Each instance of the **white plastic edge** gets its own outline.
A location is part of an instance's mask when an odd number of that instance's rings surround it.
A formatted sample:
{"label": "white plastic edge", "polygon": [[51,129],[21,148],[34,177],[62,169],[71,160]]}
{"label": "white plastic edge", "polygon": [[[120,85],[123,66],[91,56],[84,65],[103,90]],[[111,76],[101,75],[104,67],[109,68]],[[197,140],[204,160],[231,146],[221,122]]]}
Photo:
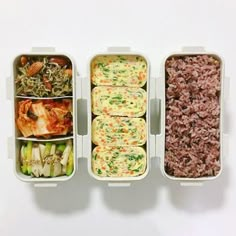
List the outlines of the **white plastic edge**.
{"label": "white plastic edge", "polygon": [[182,47],[182,52],[205,52],[205,50],[203,46],[186,46]]}
{"label": "white plastic edge", "polygon": [[[149,90],[149,97],[150,101],[149,114],[150,115],[149,122],[150,120],[149,129],[149,154],[150,158],[154,158],[156,155],[156,134],[152,134],[151,130],[152,130],[154,120],[153,120],[155,117],[157,121],[157,119],[156,114],[152,116],[151,112],[152,113],[151,109],[153,108],[151,106],[151,102],[154,98],[156,101],[156,78],[151,76],[150,75]],[[151,169],[151,165],[150,163],[150,167]],[[149,66],[150,68],[150,65]]]}
{"label": "white plastic edge", "polygon": [[7,100],[11,100],[12,101],[13,94],[12,89],[11,77],[10,76],[6,78],[6,96]]}
{"label": "white plastic edge", "polygon": [[180,186],[187,187],[199,187],[203,186],[203,182],[180,182]]}
{"label": "white plastic edge", "polygon": [[8,153],[8,159],[13,159],[13,154],[14,156],[13,150],[12,146],[13,148],[13,137],[8,137],[7,141]]}
{"label": "white plastic edge", "polygon": [[77,134],[77,157],[75,158],[79,159],[77,158],[82,158],[83,156],[83,149],[82,144],[83,140],[82,142],[83,139],[82,136]]}
{"label": "white plastic edge", "polygon": [[227,157],[229,153],[229,135],[224,133],[223,136],[223,148],[222,146],[223,150],[223,155],[222,153],[223,157],[223,158],[227,158]]}
{"label": "white plastic edge", "polygon": [[224,100],[228,100],[228,99],[230,95],[230,77],[225,76],[224,79],[223,83],[225,84],[223,84],[224,88]]}
{"label": "white plastic edge", "polygon": [[[83,138],[82,157],[85,158],[89,158],[89,155],[91,155],[89,146],[91,141],[89,140],[91,139],[90,132],[90,127],[91,125],[89,121],[90,121],[90,111],[91,113],[90,106],[91,101],[90,94],[90,80],[88,75],[87,77],[83,77],[82,83],[83,87],[82,92],[81,90],[82,98],[83,99],[87,101],[87,108],[86,106],[87,112],[87,134],[83,135],[82,140]],[[90,64],[90,59],[89,62]]]}
{"label": "white plastic edge", "polygon": [[160,117],[160,133],[156,135],[156,155],[159,159],[160,161],[160,165],[162,165],[162,161],[164,160],[163,155],[164,157],[164,148],[163,150],[165,138],[164,136],[165,122],[165,88],[165,84],[164,77],[158,77],[156,80],[156,99],[160,100],[160,105],[158,109],[160,109],[159,112],[161,112]]}
{"label": "white plastic edge", "polygon": [[130,47],[120,46],[115,46],[113,47],[108,47],[107,50],[109,52],[130,52],[131,50],[131,48]]}
{"label": "white plastic edge", "polygon": [[116,182],[118,183],[114,182],[109,182],[108,185],[108,187],[130,187],[131,185],[131,183],[129,182],[125,183],[127,182]]}
{"label": "white plastic edge", "polygon": [[[77,93],[76,100],[76,112],[77,121],[75,122],[78,122],[78,101],[79,99],[83,99],[82,92],[83,80],[84,78],[80,76],[78,72],[77,73],[75,77],[76,81],[76,89]],[[78,125],[81,125],[79,124],[76,125],[77,144],[77,158],[79,158],[83,157],[83,136],[78,133]]]}
{"label": "white plastic edge", "polygon": [[34,187],[39,188],[46,188],[53,187],[57,187],[57,183],[38,183],[34,184]]}
{"label": "white plastic edge", "polygon": [[54,52],[57,50],[53,47],[32,47],[31,50],[31,52],[36,52],[34,53],[41,52],[45,52],[43,53],[50,52]]}
{"label": "white plastic edge", "polygon": [[77,93],[76,100],[80,99],[81,97],[82,99],[82,83],[83,77],[81,77],[78,73],[77,71],[75,76],[76,82],[76,91],[79,91]]}

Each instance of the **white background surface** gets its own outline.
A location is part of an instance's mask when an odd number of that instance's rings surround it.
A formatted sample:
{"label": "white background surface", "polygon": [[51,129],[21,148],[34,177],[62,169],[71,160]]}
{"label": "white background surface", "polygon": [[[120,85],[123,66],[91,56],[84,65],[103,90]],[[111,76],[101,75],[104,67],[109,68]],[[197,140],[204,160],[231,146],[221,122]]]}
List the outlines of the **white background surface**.
{"label": "white background surface", "polygon": [[[235,66],[236,38],[236,4],[234,0],[200,0],[196,1],[188,0],[173,1],[169,0],[129,0],[118,0],[48,1],[44,0],[34,1],[0,0],[0,106],[1,110],[0,139],[0,236],[7,236],[31,235],[35,236],[60,235],[109,235],[188,236],[211,235],[218,236],[223,235],[232,236],[236,235],[235,225],[236,203],[236,190],[235,125],[236,113],[234,101],[236,97],[234,76],[236,76]],[[129,188],[109,188],[103,183],[93,180],[87,173],[86,160],[79,160],[79,171],[72,180],[54,189],[37,189],[16,179],[13,173],[13,162],[7,159],[7,137],[11,135],[12,127],[11,103],[6,100],[6,77],[10,75],[11,61],[16,54],[27,51],[33,46],[54,46],[60,51],[69,52],[74,58],[81,75],[86,75],[87,63],[90,56],[106,49],[107,46],[116,46],[127,45],[147,55],[151,62],[151,74],[159,77],[161,62],[165,56],[187,45],[202,45],[211,51],[217,52],[224,57],[226,64],[225,69],[226,75],[231,76],[230,96],[227,107],[227,125],[230,136],[229,141],[229,153],[224,162],[224,170],[222,176],[215,181],[198,188],[184,188],[165,179],[161,175],[157,165],[154,160],[150,175],[142,181],[134,184]]]}

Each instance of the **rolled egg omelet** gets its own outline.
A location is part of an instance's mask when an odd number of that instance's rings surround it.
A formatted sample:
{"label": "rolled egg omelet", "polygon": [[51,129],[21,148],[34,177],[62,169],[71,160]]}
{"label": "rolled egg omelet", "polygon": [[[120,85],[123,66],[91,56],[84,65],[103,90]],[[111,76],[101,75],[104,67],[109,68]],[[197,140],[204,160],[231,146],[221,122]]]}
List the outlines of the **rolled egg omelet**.
{"label": "rolled egg omelet", "polygon": [[110,86],[119,86],[138,87],[142,87],[146,83],[147,77],[147,63],[145,59],[141,56],[137,55],[110,55],[108,56],[104,55],[95,57],[92,61],[91,66],[91,80],[94,85],[99,86],[103,85]]}
{"label": "rolled egg omelet", "polygon": [[136,117],[140,117],[144,115],[146,111],[147,95],[145,90],[141,88],[116,87],[107,86],[102,86],[96,87],[92,90],[92,112],[96,115],[106,115],[121,116]]}
{"label": "rolled egg omelet", "polygon": [[144,119],[142,118],[115,117],[103,116],[98,116],[93,120],[92,125],[92,141],[95,145],[108,146],[143,146],[146,142],[146,124]]}
{"label": "rolled egg omelet", "polygon": [[95,175],[102,177],[128,177],[143,175],[146,169],[147,163],[146,153],[142,147],[135,147],[131,146],[127,147],[118,147],[98,146],[93,149],[92,155],[92,170]]}

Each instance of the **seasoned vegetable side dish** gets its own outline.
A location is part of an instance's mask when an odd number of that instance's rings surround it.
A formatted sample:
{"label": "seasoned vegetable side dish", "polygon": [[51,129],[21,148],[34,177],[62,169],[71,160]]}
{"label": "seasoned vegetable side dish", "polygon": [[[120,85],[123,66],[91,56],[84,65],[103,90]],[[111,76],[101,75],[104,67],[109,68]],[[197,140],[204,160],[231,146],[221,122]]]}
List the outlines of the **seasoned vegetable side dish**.
{"label": "seasoned vegetable side dish", "polygon": [[147,65],[146,61],[143,57],[139,56],[129,55],[106,55],[102,56],[98,56],[94,58],[91,64],[92,75],[91,76],[91,81],[94,85],[99,86],[103,85],[110,86],[110,85],[115,86],[139,87],[143,87],[145,85],[147,78]]}
{"label": "seasoned vegetable side dish", "polygon": [[92,127],[92,140],[94,144],[104,146],[143,146],[146,142],[146,124],[144,118],[136,118],[118,117],[102,116],[98,116],[93,120]]}
{"label": "seasoned vegetable side dish", "polygon": [[68,57],[60,56],[21,56],[19,64],[17,68],[17,75],[15,79],[15,91],[17,96],[40,97],[51,97],[72,96],[72,66],[71,62]]}
{"label": "seasoned vegetable side dish", "polygon": [[20,157],[21,169],[22,173],[26,175],[30,175],[33,177],[53,177],[65,175],[70,176],[74,170],[74,166],[73,145],[72,140],[68,140],[64,142],[56,144],[51,142],[47,142],[45,143],[28,141],[22,143],[20,150]]}
{"label": "seasoned vegetable side dish", "polygon": [[122,116],[135,117],[139,117],[144,115],[146,111],[146,92],[144,89],[140,88],[116,87],[104,86],[95,87],[92,91],[92,112],[96,115],[105,115]]}
{"label": "seasoned vegetable side dish", "polygon": [[126,147],[114,146],[110,147],[106,146],[98,146],[93,150],[92,157],[92,164],[93,172],[99,176],[108,177],[112,177],[137,176],[141,175],[145,172],[146,168],[146,154],[145,150],[141,147],[136,147],[130,146]]}
{"label": "seasoned vegetable side dish", "polygon": [[72,99],[68,99],[50,100],[52,99],[34,100],[26,99],[18,102],[16,109],[16,123],[18,128],[24,137],[28,137],[32,136],[49,138],[55,136],[71,134],[73,130],[72,104]]}
{"label": "seasoned vegetable side dish", "polygon": [[165,67],[166,71],[166,124],[165,147],[165,170],[168,175],[178,177],[186,177],[195,178],[207,176],[216,176],[219,172],[221,167],[220,160],[220,95],[221,87],[220,83],[221,71],[221,63],[216,57],[209,55],[195,55],[191,56],[173,56],[167,59]]}

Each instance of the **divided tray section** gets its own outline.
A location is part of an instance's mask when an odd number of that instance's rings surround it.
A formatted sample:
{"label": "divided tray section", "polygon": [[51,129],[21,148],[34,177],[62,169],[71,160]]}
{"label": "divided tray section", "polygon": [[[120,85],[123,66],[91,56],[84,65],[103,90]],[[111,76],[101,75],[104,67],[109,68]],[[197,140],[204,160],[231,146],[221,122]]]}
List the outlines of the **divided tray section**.
{"label": "divided tray section", "polygon": [[165,60],[164,69],[163,89],[160,93],[162,97],[162,137],[157,138],[157,148],[162,160],[161,167],[163,174],[170,179],[175,180],[186,181],[186,186],[190,181],[196,182],[213,179],[219,176],[222,170],[223,118],[223,81],[224,77],[223,62],[221,58],[215,54],[203,52],[184,52],[171,55]]}
{"label": "divided tray section", "polygon": [[24,181],[31,182],[51,182],[64,181],[70,179],[75,172],[76,142],[76,136],[75,87],[75,70],[73,62],[67,55],[55,54],[30,53],[28,54],[20,55],[15,58],[13,65],[14,95],[15,149],[15,171],[18,178]]}
{"label": "divided tray section", "polygon": [[89,119],[89,131],[91,136],[90,143],[90,157],[88,160],[88,169],[90,174],[95,178],[99,180],[124,182],[122,181],[138,180],[144,178],[147,174],[149,170],[149,84],[149,65],[145,57],[139,54],[123,53],[124,52],[100,54],[93,57],[90,63],[90,81],[89,86],[90,90]]}

